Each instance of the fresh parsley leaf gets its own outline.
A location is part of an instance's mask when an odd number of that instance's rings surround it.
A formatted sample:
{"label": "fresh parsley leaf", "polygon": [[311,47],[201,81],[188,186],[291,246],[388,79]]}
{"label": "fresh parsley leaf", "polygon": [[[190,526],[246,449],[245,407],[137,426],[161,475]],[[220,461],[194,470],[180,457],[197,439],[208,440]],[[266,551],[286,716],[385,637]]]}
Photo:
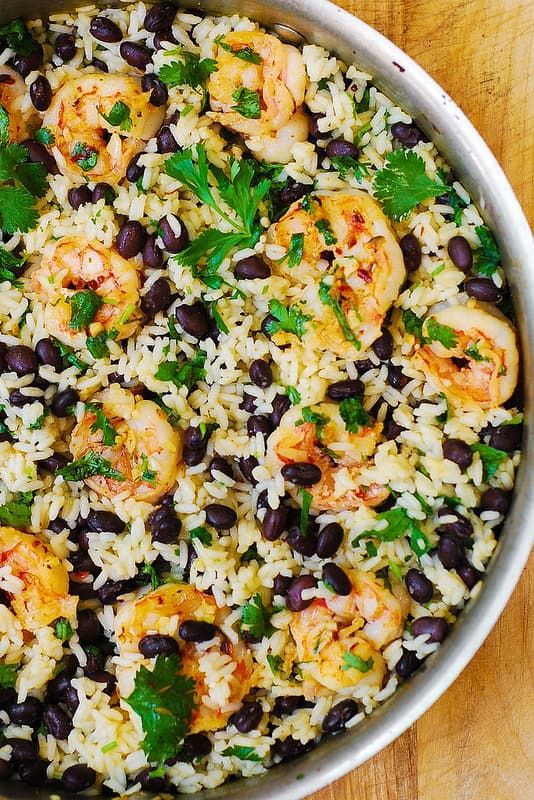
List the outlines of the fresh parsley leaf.
{"label": "fresh parsley leaf", "polygon": [[373,666],[374,662],[372,657],[366,660],[363,659],[359,656],[350,652],[343,653],[343,664],[340,668],[345,671],[351,669],[355,669],[362,673],[368,672]]}
{"label": "fresh parsley leaf", "polygon": [[271,336],[281,331],[284,331],[295,335],[301,340],[306,330],[306,323],[312,318],[302,313],[296,304],[287,308],[278,300],[273,299],[269,301],[269,313],[276,319],[267,321],[264,326],[267,332]]}
{"label": "fresh parsley leaf", "polygon": [[124,481],[125,477],[122,473],[112,467],[109,461],[92,451],[88,451],[80,458],[70,463],[64,467],[56,471],[56,474],[61,476],[67,481],[80,481],[92,476],[99,475],[119,481]]}
{"label": "fresh parsley leaf", "polygon": [[251,119],[260,119],[261,113],[260,93],[256,90],[251,90],[243,86],[235,90],[232,95],[235,105],[231,108],[242,116]]}
{"label": "fresh parsley leaf", "polygon": [[104,330],[94,337],[87,337],[86,342],[86,347],[95,359],[104,358],[109,355],[109,348],[107,343],[108,335]]}
{"label": "fresh parsley leaf", "polygon": [[37,44],[28,31],[22,19],[18,18],[0,27],[0,39],[3,40],[5,46],[16,51],[18,55],[27,56],[37,48]]}
{"label": "fresh parsley leaf", "polygon": [[73,630],[71,625],[69,621],[64,617],[60,617],[55,621],[54,626],[54,634],[57,639],[63,642],[67,641],[71,638],[73,634]]}
{"label": "fresh parsley leaf", "polygon": [[44,127],[34,132],[34,139],[45,146],[49,146],[53,144],[55,140],[55,136],[49,128]]}
{"label": "fresh parsley leaf", "polygon": [[495,273],[501,261],[501,257],[500,252],[494,237],[490,230],[485,225],[481,225],[474,228],[482,245],[474,252],[474,268],[479,274],[490,277]]}
{"label": "fresh parsley leaf", "polygon": [[472,452],[479,454],[483,467],[484,479],[487,480],[491,479],[496,473],[501,464],[508,458],[508,454],[504,451],[482,443],[476,443],[471,446]]}
{"label": "fresh parsley leaf", "polygon": [[364,408],[359,397],[350,397],[342,400],[339,405],[339,409],[340,415],[344,422],[346,430],[350,433],[358,433],[360,427],[368,426],[370,422],[370,416]]}
{"label": "fresh parsley leaf", "polygon": [[369,174],[369,169],[367,163],[362,162],[349,156],[334,156],[330,158],[330,162],[335,171],[339,173],[341,180],[346,180],[351,170],[357,182],[361,183],[362,179]]}
{"label": "fresh parsley leaf", "polygon": [[101,111],[100,114],[107,123],[114,127],[119,127],[121,131],[127,131],[131,130],[132,126],[131,112],[129,107],[122,101],[116,101],[107,115]]}
{"label": "fresh parsley leaf", "polygon": [[333,245],[337,243],[337,239],[332,231],[331,226],[328,220],[324,219],[320,219],[315,223],[315,227],[323,234],[324,241],[327,246]]}
{"label": "fresh parsley leaf", "polygon": [[331,295],[332,288],[322,279],[320,283],[319,292],[319,298],[322,303],[331,307],[334,314],[346,340],[353,344],[357,350],[361,350],[361,344],[350,326],[339,301]]}
{"label": "fresh parsley leaf", "polygon": [[19,186],[0,186],[0,228],[5,232],[11,235],[18,231],[25,232],[32,229],[36,226],[38,219],[38,214],[36,209],[33,195],[23,187]]}
{"label": "fresh parsley leaf", "polygon": [[69,300],[71,307],[71,318],[69,326],[71,329],[80,331],[85,328],[93,321],[96,314],[103,304],[103,300],[97,293],[90,289],[85,289],[77,292],[72,295]]}
{"label": "fresh parsley leaf", "polygon": [[280,674],[281,668],[283,664],[283,658],[279,655],[267,654],[267,661],[272,672],[275,676]]}
{"label": "fresh parsley leaf", "polygon": [[423,341],[423,335],[422,330],[423,324],[423,320],[419,317],[411,310],[407,309],[402,312],[402,318],[405,332],[413,335],[421,341]]}
{"label": "fresh parsley leaf", "polygon": [[86,403],[85,406],[87,410],[95,415],[95,420],[91,425],[90,429],[92,433],[96,433],[99,429],[103,434],[103,443],[110,446],[114,445],[118,434],[103,412],[102,408],[92,403]]}
{"label": "fresh parsley leaf", "polygon": [[425,535],[413,519],[411,519],[404,508],[400,507],[396,507],[386,511],[378,513],[376,518],[377,522],[385,520],[388,524],[380,530],[370,530],[361,534],[352,541],[352,545],[357,546],[362,538],[374,538],[384,541],[393,541],[403,536],[408,535],[410,539],[410,545],[412,549],[419,557],[430,550],[430,543]]}
{"label": "fresh parsley leaf", "polygon": [[206,101],[206,85],[209,75],[217,71],[217,62],[212,59],[202,59],[195,54],[180,48],[178,52],[181,61],[174,61],[169,64],[163,65],[159,72],[159,78],[170,88],[187,85],[202,93],[203,97],[202,107]]}
{"label": "fresh parsley leaf", "polygon": [[261,596],[258,592],[252,599],[243,606],[240,624],[241,631],[251,634],[254,637],[260,639],[265,636],[269,637],[273,634],[274,630],[270,623],[271,612],[264,606]]}
{"label": "fresh parsley leaf", "polygon": [[11,526],[16,528],[21,527],[29,527],[31,520],[31,508],[33,501],[33,495],[30,491],[19,494],[15,499],[8,502],[0,507],[0,523]]}
{"label": "fresh parsley leaf", "polygon": [[244,61],[258,65],[262,64],[262,57],[258,53],[248,46],[244,46],[238,49],[233,49],[231,45],[225,42],[222,38],[217,38],[216,42],[220,47],[234,56]]}
{"label": "fresh parsley leaf", "polygon": [[226,747],[220,755],[228,757],[236,757],[242,760],[257,762],[262,762],[263,758],[259,755],[254,747],[237,745]]}
{"label": "fresh parsley leaf", "polygon": [[311,493],[304,489],[300,489],[300,494],[302,506],[301,505],[300,523],[300,527],[302,535],[306,536],[308,530],[309,516],[310,507],[312,499]]}
{"label": "fresh parsley leaf", "polygon": [[206,374],[204,367],[206,356],[206,351],[199,349],[193,359],[181,363],[174,361],[168,361],[160,364],[154,376],[159,380],[172,382],[176,387],[186,386],[190,391],[196,383],[204,378]]}
{"label": "fresh parsley leaf", "polygon": [[0,666],[0,687],[5,688],[13,688],[16,684],[17,673],[21,666],[21,664],[10,664],[2,663]]}
{"label": "fresh parsley leaf", "polygon": [[399,149],[394,151],[387,156],[385,166],[375,174],[373,186],[376,197],[381,201],[385,213],[396,222],[405,219],[418,204],[431,197],[439,196],[447,188],[441,180],[433,180],[427,176],[424,160],[412,150]]}
{"label": "fresh parsley leaf", "polygon": [[191,540],[198,539],[204,546],[208,547],[212,546],[213,542],[212,536],[210,532],[203,526],[198,526],[190,531],[189,534]]}
{"label": "fresh parsley leaf", "polygon": [[286,393],[289,398],[292,405],[298,405],[301,401],[301,396],[298,390],[293,386],[290,385],[286,387]]}
{"label": "fresh parsley leaf", "polygon": [[447,349],[451,349],[457,346],[458,340],[453,328],[449,326],[441,324],[434,317],[428,317],[425,321],[424,325],[425,333],[425,337],[427,341],[437,341],[443,345]]}
{"label": "fresh parsley leaf", "polygon": [[125,700],[140,717],[145,736],[142,745],[149,761],[161,764],[177,755],[189,728],[189,724],[195,704],[195,684],[193,679],[182,674],[180,655],[176,653],[169,655],[158,655],[152,671],[141,665],[135,677],[135,689]]}
{"label": "fresh parsley leaf", "polygon": [[87,172],[94,169],[98,161],[98,152],[93,148],[82,142],[75,142],[71,155],[73,159],[80,167],[82,171]]}

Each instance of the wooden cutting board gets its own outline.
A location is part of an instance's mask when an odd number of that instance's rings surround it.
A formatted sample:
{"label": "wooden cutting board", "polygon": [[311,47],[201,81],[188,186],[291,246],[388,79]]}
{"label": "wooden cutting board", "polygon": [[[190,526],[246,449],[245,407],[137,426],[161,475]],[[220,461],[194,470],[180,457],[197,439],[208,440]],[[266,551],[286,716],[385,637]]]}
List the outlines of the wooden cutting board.
{"label": "wooden cutting board", "polygon": [[[489,638],[458,680],[426,714],[399,739],[360,768],[328,788],[313,795],[309,800],[533,800],[534,794],[534,560],[533,556],[510,602]],[[534,0],[358,0],[337,0],[337,4],[356,14],[390,38],[424,67],[449,93],[473,121],[504,168],[531,222],[534,216]]]}

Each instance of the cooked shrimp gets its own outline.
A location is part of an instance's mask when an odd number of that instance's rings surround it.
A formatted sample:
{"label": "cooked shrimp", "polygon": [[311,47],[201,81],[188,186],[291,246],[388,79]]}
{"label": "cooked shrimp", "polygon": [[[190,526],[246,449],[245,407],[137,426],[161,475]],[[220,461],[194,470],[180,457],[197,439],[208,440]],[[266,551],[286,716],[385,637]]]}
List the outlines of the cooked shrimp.
{"label": "cooked shrimp", "polygon": [[[240,707],[242,699],[250,690],[253,667],[250,653],[242,641],[231,642],[219,629],[210,643],[197,644],[180,640],[181,671],[195,682],[196,705],[190,724],[190,732],[211,731],[225,727],[230,715]],[[220,627],[230,610],[218,608],[212,596],[199,591],[188,585],[167,584],[135,600],[126,602],[119,608],[116,619],[116,637],[121,657],[138,650],[139,641],[146,635],[156,633],[174,635],[181,623],[190,620],[204,621]],[[119,686],[123,695],[130,692],[132,679],[131,668],[118,667]],[[219,671],[215,684],[209,667]]]}
{"label": "cooked shrimp", "polygon": [[[269,241],[289,249],[294,235],[303,234],[303,252],[300,264],[290,267],[286,260],[274,263],[275,272],[302,286],[302,298],[317,324],[311,327],[305,342],[322,350],[329,350],[342,357],[356,357],[359,352],[369,347],[380,335],[386,313],[398,295],[406,275],[402,254],[395,234],[376,201],[363,191],[352,190],[340,192],[316,192],[294,203],[280,220],[272,225],[269,231]],[[333,256],[333,264],[330,268],[328,262]]]}
{"label": "cooked shrimp", "polygon": [[[312,497],[311,507],[316,510],[330,510],[353,509],[362,505],[375,506],[384,501],[389,494],[389,489],[377,484],[362,486],[359,477],[361,468],[368,463],[374,452],[382,429],[382,423],[369,421],[354,433],[348,432],[336,403],[323,402],[312,407],[311,414],[307,414],[308,422],[303,417],[304,410],[297,407],[290,410],[283,416],[281,424],[269,439],[269,455],[277,464],[312,463],[321,469],[321,481],[307,488]],[[298,500],[300,490],[292,489],[292,493]]]}
{"label": "cooked shrimp", "polygon": [[27,89],[23,78],[12,68],[4,64],[0,66],[0,104],[9,115],[9,137],[11,141],[19,142],[31,136],[33,127],[38,127],[37,116],[34,111],[27,113],[22,113],[21,104]]}
{"label": "cooked shrimp", "polygon": [[80,289],[91,289],[103,300],[87,329],[92,337],[104,331],[117,340],[128,338],[136,331],[142,316],[139,304],[139,275],[134,264],[121,257],[115,249],[106,247],[97,241],[89,241],[83,236],[69,236],[58,240],[45,252],[40,267],[32,276],[32,286],[46,302],[44,314],[44,324],[49,333],[64,343],[77,349],[86,346],[87,330],[77,330],[72,327],[72,306],[70,300]]}
{"label": "cooked shrimp", "polygon": [[363,683],[376,687],[381,686],[385,673],[385,664],[380,649],[403,633],[403,611],[400,601],[373,576],[351,569],[348,573],[353,587],[348,596],[333,595],[330,599],[316,599],[303,611],[294,613],[289,627],[296,644],[297,657],[303,678],[303,690],[308,700],[321,693],[322,686],[332,691],[342,691]]}
{"label": "cooked shrimp", "polygon": [[508,400],[514,392],[518,379],[519,357],[515,332],[510,322],[505,318],[476,307],[458,305],[444,308],[432,314],[422,330],[428,336],[429,320],[433,320],[449,329],[448,333],[454,336],[452,342],[454,346],[448,347],[436,340],[420,348],[415,357],[416,363],[433,380],[452,402],[466,408],[490,408],[499,406]]}
{"label": "cooked shrimp", "polygon": [[107,460],[113,469],[119,472],[121,477],[98,475],[86,478],[86,483],[97,493],[111,498],[124,492],[140,501],[155,502],[172,488],[177,478],[182,446],[180,436],[169,423],[163,410],[153,401],[143,399],[115,384],[92,397],[92,404],[100,407],[109,424],[113,427],[114,444],[105,444],[103,429],[95,424],[97,410],[88,409],[72,431],[70,442],[71,452],[77,460],[88,453],[95,453]]}
{"label": "cooked shrimp", "polygon": [[[301,109],[306,87],[306,74],[302,56],[296,48],[283,43],[277,37],[257,31],[232,31],[219,43],[217,53],[217,71],[210,75],[208,85],[211,109],[210,116],[222,125],[242,134],[254,153],[261,158],[269,159],[276,155],[276,159],[286,163],[291,157],[290,144],[295,141],[305,141],[308,133],[307,118]],[[243,113],[237,110],[247,93],[260,104],[257,112],[242,108]],[[244,60],[235,54],[248,52],[252,60]]]}
{"label": "cooked shrimp", "polygon": [[9,595],[12,609],[25,630],[33,632],[61,617],[71,620],[76,616],[77,598],[69,594],[69,582],[67,569],[60,559],[55,556],[49,546],[34,535],[22,532],[12,527],[0,527],[0,567],[10,566],[12,576],[20,581],[20,588]]}
{"label": "cooked shrimp", "polygon": [[98,74],[86,74],[68,81],[57,91],[43,119],[43,125],[51,131],[55,138],[53,149],[60,171],[74,180],[84,177],[90,180],[105,181],[115,185],[124,177],[127,165],[133,156],[143,149],[144,143],[154,136],[163,122],[165,109],[152,106],[149,101],[150,92],[143,92],[137,80],[123,75]]}

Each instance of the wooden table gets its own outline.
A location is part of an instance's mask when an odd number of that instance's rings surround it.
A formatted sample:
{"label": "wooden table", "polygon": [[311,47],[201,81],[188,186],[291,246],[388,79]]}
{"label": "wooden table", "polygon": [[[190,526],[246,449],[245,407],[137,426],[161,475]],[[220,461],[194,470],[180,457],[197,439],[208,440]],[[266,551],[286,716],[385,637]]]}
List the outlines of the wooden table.
{"label": "wooden table", "polygon": [[[433,707],[398,740],[353,773],[312,797],[308,800],[533,800],[534,792],[534,562],[532,558],[508,606],[486,643],[457,681]],[[456,100],[485,138],[508,175],[531,221],[534,216],[534,167],[532,158],[534,135],[534,0],[338,0],[338,4],[358,15],[394,41],[425,68]]]}

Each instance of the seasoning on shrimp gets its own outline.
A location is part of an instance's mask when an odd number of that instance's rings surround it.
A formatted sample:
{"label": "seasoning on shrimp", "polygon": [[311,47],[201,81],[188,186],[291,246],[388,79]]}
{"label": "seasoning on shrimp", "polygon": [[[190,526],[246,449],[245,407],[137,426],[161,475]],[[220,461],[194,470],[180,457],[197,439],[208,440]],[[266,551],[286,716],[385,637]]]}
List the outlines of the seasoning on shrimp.
{"label": "seasoning on shrimp", "polygon": [[20,142],[30,136],[32,130],[36,125],[38,118],[34,111],[30,112],[23,111],[23,102],[27,89],[23,78],[12,68],[4,64],[0,66],[0,105],[8,115],[8,133],[10,141]]}

